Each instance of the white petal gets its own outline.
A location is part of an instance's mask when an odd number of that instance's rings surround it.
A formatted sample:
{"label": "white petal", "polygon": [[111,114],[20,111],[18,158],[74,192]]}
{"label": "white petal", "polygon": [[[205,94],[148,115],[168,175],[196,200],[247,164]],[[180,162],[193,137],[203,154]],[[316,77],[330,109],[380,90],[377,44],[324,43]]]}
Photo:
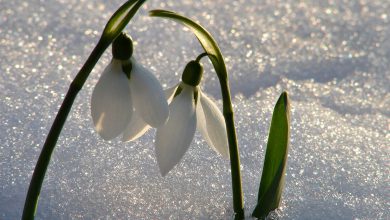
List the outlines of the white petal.
{"label": "white petal", "polygon": [[199,90],[199,100],[197,106],[196,112],[197,118],[197,125],[198,129],[201,133],[210,147],[212,147],[215,151],[220,153],[224,158],[229,158],[229,151],[228,142],[225,123],[224,118],[221,112],[212,100],[204,94]]}
{"label": "white petal", "polygon": [[112,139],[120,135],[127,125],[130,119],[132,106],[129,84],[128,83],[128,79],[122,71],[121,62],[117,60],[113,60],[104,71],[93,91],[91,101],[91,112],[94,124],[97,131],[103,139],[108,140]]}
{"label": "white petal", "polygon": [[150,127],[148,124],[146,124],[138,113],[137,111],[133,111],[133,113],[129,123],[128,124],[126,129],[124,130],[122,138],[122,141],[126,142],[127,141],[132,141],[138,138],[144,134]]}
{"label": "white petal", "polygon": [[164,91],[167,102],[169,103],[171,102],[178,87],[180,83],[178,84],[173,87],[169,88],[165,90]]}
{"label": "white petal", "polygon": [[159,127],[164,124],[167,120],[169,115],[169,110],[168,106],[163,89],[156,77],[150,72],[146,69],[140,65],[133,59],[131,64],[133,64],[130,79],[130,87],[134,104],[134,107],[139,113],[145,122],[153,127]]}
{"label": "white petal", "polygon": [[[133,114],[129,123],[127,127],[123,133],[122,141],[126,142],[127,141],[132,141],[138,138],[144,134],[151,127],[145,122],[137,111],[133,111]],[[174,95],[179,84],[178,84],[173,87],[165,90],[164,89],[165,97],[169,103],[170,103],[173,98]]]}
{"label": "white petal", "polygon": [[165,176],[180,160],[186,152],[192,141],[196,128],[196,119],[194,98],[193,91],[193,87],[185,86],[179,95],[175,97],[170,105],[170,115],[166,124],[156,130],[156,152],[157,160],[162,176]]}

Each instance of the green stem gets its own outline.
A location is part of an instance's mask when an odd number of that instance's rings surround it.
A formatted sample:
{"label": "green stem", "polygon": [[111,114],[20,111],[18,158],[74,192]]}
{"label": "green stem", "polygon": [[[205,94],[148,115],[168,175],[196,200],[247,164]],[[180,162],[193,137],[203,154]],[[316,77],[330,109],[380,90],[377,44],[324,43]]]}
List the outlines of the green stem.
{"label": "green stem", "polygon": [[220,83],[222,95],[223,105],[223,113],[227,130],[231,167],[232,184],[233,196],[233,206],[235,213],[235,219],[244,219],[244,211],[243,196],[241,180],[240,163],[239,153],[237,140],[235,127],[234,122],[234,118],[230,92],[228,81],[220,78]]}
{"label": "green stem", "polygon": [[[179,22],[191,29],[196,36],[212,63],[220,82],[223,101],[223,112],[227,129],[227,133],[229,146],[231,165],[232,184],[233,192],[233,199],[234,211],[236,215],[234,219],[243,219],[244,215],[243,196],[241,182],[240,165],[239,154],[235,130],[232,105],[228,81],[228,76],[225,64],[220,50],[216,42],[209,32],[200,25],[187,17],[183,16],[171,11],[161,10],[154,10],[149,12],[149,15],[158,17],[169,18]],[[199,59],[204,56],[202,53]]]}
{"label": "green stem", "polygon": [[[227,133],[229,149],[231,165],[232,186],[233,194],[233,206],[235,213],[235,219],[244,219],[244,213],[243,198],[240,167],[240,162],[238,146],[235,127],[234,122],[234,114],[232,106],[231,99],[229,84],[227,78],[221,77],[221,75],[217,75],[220,83],[223,103],[223,113],[227,130]],[[203,52],[196,59],[197,63],[202,58],[206,56],[211,57],[207,52]],[[226,68],[225,66],[221,68],[226,72]]]}
{"label": "green stem", "polygon": [[210,55],[206,52],[204,52],[199,55],[198,56],[196,59],[197,62],[201,62],[199,61],[204,57]]}
{"label": "green stem", "polygon": [[47,168],[49,164],[52,153],[56,145],[58,138],[75,99],[78,93],[81,89],[90,73],[97,62],[103,53],[109,45],[109,43],[101,39],[98,43],[89,57],[71,84],[69,89],[62,104],[50,130],[41,152],[32,176],[26,199],[22,217],[23,220],[30,220],[34,219],[40,192]]}

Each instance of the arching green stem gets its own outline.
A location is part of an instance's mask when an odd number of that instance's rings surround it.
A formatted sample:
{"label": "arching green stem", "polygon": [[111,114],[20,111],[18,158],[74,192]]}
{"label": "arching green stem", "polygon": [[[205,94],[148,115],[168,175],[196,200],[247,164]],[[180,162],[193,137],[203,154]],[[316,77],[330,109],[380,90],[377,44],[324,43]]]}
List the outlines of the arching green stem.
{"label": "arching green stem", "polygon": [[80,70],[71,84],[69,89],[55,119],[45,142],[33,173],[29,188],[27,193],[22,218],[24,220],[29,220],[34,219],[40,193],[42,185],[51,157],[64,124],[70,111],[74,101],[78,93],[81,89],[90,73],[103,53],[107,48],[121,32],[140,7],[146,0],[129,0],[120,7],[113,15],[108,22],[99,41],[83,66]]}
{"label": "arching green stem", "polygon": [[169,18],[183,24],[193,31],[212,63],[218,76],[221,88],[223,103],[223,113],[227,130],[231,165],[231,170],[233,194],[233,203],[234,211],[236,215],[236,219],[242,219],[244,215],[243,196],[241,183],[240,162],[239,153],[234,122],[234,115],[232,106],[227,72],[223,57],[217,44],[208,31],[206,30],[200,25],[188,18],[171,11],[161,10],[154,10],[149,12],[151,16]]}
{"label": "arching green stem", "polygon": [[200,62],[200,60],[204,57],[210,55],[206,52],[202,53],[201,54],[197,56],[196,61],[199,62]]}

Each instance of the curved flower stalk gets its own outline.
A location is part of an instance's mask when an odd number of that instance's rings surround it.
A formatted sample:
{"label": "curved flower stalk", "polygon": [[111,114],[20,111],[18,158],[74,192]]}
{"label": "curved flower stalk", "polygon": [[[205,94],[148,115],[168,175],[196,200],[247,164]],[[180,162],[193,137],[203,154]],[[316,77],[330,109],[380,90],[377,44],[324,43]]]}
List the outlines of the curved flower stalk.
{"label": "curved flower stalk", "polygon": [[70,111],[76,96],[83,86],[90,73],[101,56],[107,48],[121,32],[142,5],[147,0],[129,0],[122,5],[112,16],[107,23],[103,31],[103,33],[96,46],[72,82],[63,102],[53,123],[43,147],[34,170],[26,198],[22,218],[24,220],[30,220],[34,218],[38,203],[39,196],[42,185],[49,162],[64,124]]}
{"label": "curved flower stalk", "polygon": [[148,125],[155,127],[160,127],[167,121],[169,113],[168,105],[162,87],[156,77],[132,58],[132,42],[130,38],[123,33],[113,42],[113,59],[103,72],[93,91],[91,101],[91,113],[96,130],[103,139],[109,140],[123,134],[123,141],[132,140],[142,135],[147,129]]}
{"label": "curved flower stalk", "polygon": [[157,160],[162,176],[165,176],[182,158],[192,142],[196,129],[198,129],[210,147],[225,158],[229,158],[228,142],[226,132],[226,128],[222,114],[216,105],[207,95],[203,93],[198,85],[203,71],[201,64],[197,61],[191,61],[186,67],[183,73],[182,82],[172,88],[167,90],[167,97],[173,101],[170,104],[170,115],[166,124],[156,130],[156,152]]}
{"label": "curved flower stalk", "polygon": [[171,19],[184,25],[190,29],[195,35],[211,61],[218,77],[220,83],[223,103],[223,115],[225,120],[227,136],[228,139],[232,181],[233,201],[233,206],[235,214],[235,218],[239,219],[244,218],[244,209],[243,196],[241,182],[240,160],[235,128],[234,121],[233,110],[231,100],[230,90],[228,80],[228,75],[222,54],[216,42],[208,31],[200,25],[188,18],[171,11],[161,10],[154,10],[149,12],[151,16],[167,18]]}

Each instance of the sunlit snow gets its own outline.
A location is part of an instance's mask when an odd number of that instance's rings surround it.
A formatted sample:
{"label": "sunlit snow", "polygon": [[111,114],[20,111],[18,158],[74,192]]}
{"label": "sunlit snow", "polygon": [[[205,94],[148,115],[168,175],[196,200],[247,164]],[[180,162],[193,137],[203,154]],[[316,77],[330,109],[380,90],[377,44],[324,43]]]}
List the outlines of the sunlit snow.
{"label": "sunlit snow", "polygon": [[[292,104],[291,139],[285,189],[277,215],[281,219],[390,219],[390,0],[319,0],[307,1],[285,0],[281,1],[247,0],[169,1],[148,0],[127,27],[126,32],[132,36],[135,42],[134,54],[138,61],[154,72],[166,89],[178,83],[185,64],[203,52],[196,39],[189,30],[168,20],[148,17],[147,11],[158,8],[176,11],[200,22],[215,37],[221,48],[229,72],[241,158],[246,213],[248,217],[255,206],[273,105],[282,91],[288,91]],[[182,162],[163,178],[159,173],[154,150],[155,129],[133,142],[122,143],[119,138],[108,142],[99,137],[93,126],[90,110],[91,92],[101,73],[112,57],[109,49],[96,66],[76,100],[53,155],[42,189],[36,219],[233,219],[229,162],[215,153],[198,132]],[[124,1],[82,0],[13,0],[0,0],[0,220],[20,219],[29,182],[44,141],[70,83],[96,44],[107,20]],[[219,83],[210,63],[204,59],[205,74],[201,84],[204,92],[210,95],[221,108]]]}

